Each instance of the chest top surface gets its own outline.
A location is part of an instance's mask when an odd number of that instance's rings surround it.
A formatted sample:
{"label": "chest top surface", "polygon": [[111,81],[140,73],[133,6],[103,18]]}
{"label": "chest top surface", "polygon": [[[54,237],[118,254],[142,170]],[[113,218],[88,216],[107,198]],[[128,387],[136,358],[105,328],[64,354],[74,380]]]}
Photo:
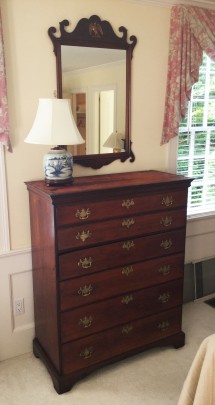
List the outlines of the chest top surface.
{"label": "chest top surface", "polygon": [[192,179],[186,177],[159,171],[150,170],[148,171],[144,171],[120,173],[101,175],[78,177],[75,178],[73,184],[69,186],[47,186],[43,180],[26,182],[28,190],[39,194],[45,198],[48,198],[55,202],[59,200],[66,199],[73,195],[81,194],[82,195],[87,194],[90,192],[94,193],[103,192],[120,192],[120,190],[132,189],[137,190],[141,188],[145,190],[164,188],[164,185],[168,187],[187,187],[191,184]]}

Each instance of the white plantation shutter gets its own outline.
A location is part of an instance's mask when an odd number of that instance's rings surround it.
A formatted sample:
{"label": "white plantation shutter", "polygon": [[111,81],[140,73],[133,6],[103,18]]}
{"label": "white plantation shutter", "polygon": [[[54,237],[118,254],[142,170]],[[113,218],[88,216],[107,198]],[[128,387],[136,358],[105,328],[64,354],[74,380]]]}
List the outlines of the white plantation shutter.
{"label": "white plantation shutter", "polygon": [[203,63],[200,69],[199,81],[193,86],[191,99],[188,105],[186,118],[181,122],[179,130],[177,169],[177,173],[194,178],[189,190],[188,203],[188,214],[203,213],[211,211],[215,211],[215,62],[212,61],[204,54]]}

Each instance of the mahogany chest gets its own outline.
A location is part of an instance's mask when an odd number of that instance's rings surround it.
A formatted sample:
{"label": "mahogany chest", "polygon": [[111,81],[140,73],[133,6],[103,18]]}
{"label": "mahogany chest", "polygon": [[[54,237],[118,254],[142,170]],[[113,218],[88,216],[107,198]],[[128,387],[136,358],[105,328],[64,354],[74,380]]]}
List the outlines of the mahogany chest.
{"label": "mahogany chest", "polygon": [[27,182],[30,205],[35,319],[35,338],[33,344],[34,354],[43,360],[52,378],[56,392],[61,393],[69,390],[76,381],[99,367],[119,360],[153,346],[172,345],[177,348],[184,345],[184,334],[181,329],[184,257],[186,222],[187,192],[192,179],[157,171],[145,171],[75,178],[73,185],[61,187],[47,187],[43,181]]}

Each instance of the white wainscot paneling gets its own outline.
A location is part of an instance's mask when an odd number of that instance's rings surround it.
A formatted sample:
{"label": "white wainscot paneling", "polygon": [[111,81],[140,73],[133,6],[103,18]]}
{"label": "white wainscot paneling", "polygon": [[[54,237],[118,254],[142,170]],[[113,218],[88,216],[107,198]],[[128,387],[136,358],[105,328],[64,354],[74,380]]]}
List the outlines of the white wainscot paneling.
{"label": "white wainscot paneling", "polygon": [[192,263],[203,261],[215,257],[215,214],[213,215],[207,216],[199,218],[194,218],[188,219],[186,237],[185,260],[186,263],[194,262]]}
{"label": "white wainscot paneling", "polygon": [[[34,324],[33,301],[32,273],[31,254],[31,249],[18,251],[13,251],[7,254],[0,255],[0,273],[1,277],[0,290],[0,315],[1,323],[0,346],[0,360],[4,360],[8,358],[20,355],[32,351],[32,340],[34,336]],[[14,305],[15,300],[24,298],[24,302],[25,310],[24,314],[16,316]]]}

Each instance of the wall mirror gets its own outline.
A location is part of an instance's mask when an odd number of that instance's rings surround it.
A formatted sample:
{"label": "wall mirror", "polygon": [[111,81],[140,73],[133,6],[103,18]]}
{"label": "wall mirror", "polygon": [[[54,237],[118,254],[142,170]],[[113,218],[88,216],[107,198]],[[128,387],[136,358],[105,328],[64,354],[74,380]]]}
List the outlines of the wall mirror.
{"label": "wall mirror", "polygon": [[127,29],[121,25],[119,29],[119,35],[116,35],[112,27],[108,21],[102,20],[95,14],[88,19],[84,17],[79,21],[74,30],[70,29],[70,22],[66,19],[59,23],[59,30],[53,27],[48,28],[48,33],[52,41],[56,58],[57,88],[57,98],[70,98],[73,114],[80,132],[85,140],[85,144],[70,147],[74,158],[74,162],[86,167],[99,168],[119,159],[123,162],[127,160],[134,161],[134,155],[132,151],[130,130],[131,120],[131,63],[133,51],[137,41],[136,36],[131,36],[127,41]]}

